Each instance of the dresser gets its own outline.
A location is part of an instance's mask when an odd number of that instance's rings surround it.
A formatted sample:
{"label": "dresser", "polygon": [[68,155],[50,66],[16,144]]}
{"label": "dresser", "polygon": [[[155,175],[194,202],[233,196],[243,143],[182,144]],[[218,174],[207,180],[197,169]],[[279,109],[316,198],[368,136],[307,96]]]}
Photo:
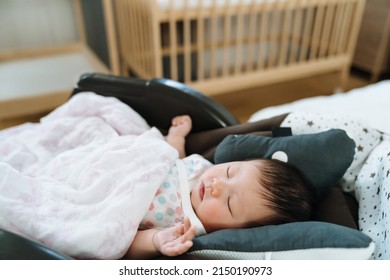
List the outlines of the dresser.
{"label": "dresser", "polygon": [[369,72],[371,76],[371,82],[376,82],[382,74],[390,70],[390,0],[367,0],[364,12],[353,61],[353,65],[359,69]]}

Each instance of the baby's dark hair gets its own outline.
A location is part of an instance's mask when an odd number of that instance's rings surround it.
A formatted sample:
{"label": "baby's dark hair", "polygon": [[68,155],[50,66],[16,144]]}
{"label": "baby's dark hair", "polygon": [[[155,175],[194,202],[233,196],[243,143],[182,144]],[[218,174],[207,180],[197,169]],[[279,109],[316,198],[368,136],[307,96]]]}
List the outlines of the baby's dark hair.
{"label": "baby's dark hair", "polygon": [[278,224],[308,220],[310,219],[312,211],[313,195],[311,188],[305,181],[300,172],[292,166],[282,161],[271,159],[260,159],[258,164],[256,164],[259,170],[259,174],[258,181],[262,187],[261,195],[267,202],[268,206],[274,214],[265,221],[259,221],[263,224]]}

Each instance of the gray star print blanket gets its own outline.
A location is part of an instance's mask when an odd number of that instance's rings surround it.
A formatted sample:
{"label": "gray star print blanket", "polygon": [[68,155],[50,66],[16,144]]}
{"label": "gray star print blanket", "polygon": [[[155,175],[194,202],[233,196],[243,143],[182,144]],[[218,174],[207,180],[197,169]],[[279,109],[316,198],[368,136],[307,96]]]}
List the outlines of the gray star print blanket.
{"label": "gray star print blanket", "polygon": [[333,114],[329,115],[303,112],[295,112],[289,114],[281,125],[291,127],[294,135],[300,134],[315,133],[333,128],[339,128],[345,130],[349,136],[356,142],[356,151],[354,159],[351,165],[340,182],[344,191],[353,193],[359,203],[359,227],[361,231],[371,237],[375,242],[376,247],[373,258],[378,259],[390,259],[390,216],[390,135],[373,128],[353,118],[341,115],[337,115]]}

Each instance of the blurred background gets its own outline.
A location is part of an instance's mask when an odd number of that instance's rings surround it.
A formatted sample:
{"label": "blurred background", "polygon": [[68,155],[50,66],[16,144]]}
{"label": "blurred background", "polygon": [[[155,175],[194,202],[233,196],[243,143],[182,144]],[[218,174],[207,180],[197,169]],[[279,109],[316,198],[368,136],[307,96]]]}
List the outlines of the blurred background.
{"label": "blurred background", "polygon": [[[180,1],[157,0],[153,1],[107,0],[0,0],[0,129],[30,121],[35,121],[66,101],[73,87],[83,72],[94,72],[148,78],[164,76],[184,82],[219,101],[244,123],[258,109],[289,102],[305,97],[331,94],[340,89],[340,74],[338,70],[325,73],[314,71],[312,75],[297,75],[290,78],[277,77],[279,72],[269,72],[271,82],[264,81],[256,83],[257,76],[247,72],[235,76],[221,77],[223,70],[218,70],[214,76],[220,80],[213,84],[207,83],[207,74],[213,79],[210,69],[205,71],[204,83],[196,83],[199,78],[199,56],[204,53],[205,60],[211,68],[214,57],[222,57],[224,39],[221,35],[228,25],[239,36],[229,35],[231,43],[243,47],[243,59],[248,60],[249,48],[239,41],[251,42],[250,34],[256,30],[250,26],[262,20],[266,16],[260,15],[261,5],[257,9],[258,15],[245,12],[259,0],[236,1],[238,15],[231,15],[232,11],[225,5],[228,1],[202,1],[211,3],[202,10],[198,6],[198,1]],[[367,0],[362,12],[361,20],[351,22],[358,25],[352,56],[348,69],[349,76],[342,90],[345,91],[389,78],[390,0]],[[289,27],[286,17],[292,24],[303,23],[311,12],[315,16],[322,14],[321,20],[325,24],[349,8],[332,6],[321,8],[294,8],[293,0],[284,11],[268,11],[269,31],[277,25],[280,32],[276,36],[281,40]],[[142,53],[136,53],[136,49],[123,51],[141,41],[150,42],[161,58],[156,58],[155,53],[149,57],[159,68],[149,72],[140,70],[133,62],[146,54],[147,50]],[[328,32],[330,37],[339,27],[333,22]],[[141,36],[134,31],[138,26],[143,31]],[[186,62],[192,72],[186,77]],[[172,63],[177,63],[178,76],[172,71],[176,66]],[[228,10],[230,18],[227,20],[223,12]],[[351,8],[351,13],[358,13],[357,8]],[[288,36],[293,38],[293,27]],[[226,72],[233,73],[229,65]],[[322,37],[326,29],[321,27]],[[278,52],[275,59],[281,61]],[[252,49],[261,49],[258,44]],[[203,49],[198,48],[203,41]],[[181,6],[174,6],[179,2]]]}

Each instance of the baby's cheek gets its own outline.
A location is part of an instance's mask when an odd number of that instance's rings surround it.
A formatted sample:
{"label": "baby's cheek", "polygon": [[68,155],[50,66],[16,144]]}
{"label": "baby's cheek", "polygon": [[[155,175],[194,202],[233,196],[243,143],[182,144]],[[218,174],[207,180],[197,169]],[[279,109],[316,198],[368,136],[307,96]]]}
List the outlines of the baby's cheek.
{"label": "baby's cheek", "polygon": [[208,207],[205,207],[202,212],[202,216],[198,216],[202,224],[205,228],[207,232],[212,232],[219,229],[228,228],[227,224],[228,220],[224,211],[221,211],[220,205],[216,204],[212,204],[214,205],[208,205]]}
{"label": "baby's cheek", "polygon": [[202,215],[204,220],[210,222],[218,221],[220,215],[220,209],[217,204],[211,203],[210,203],[206,205],[202,205],[204,206],[202,209]]}

